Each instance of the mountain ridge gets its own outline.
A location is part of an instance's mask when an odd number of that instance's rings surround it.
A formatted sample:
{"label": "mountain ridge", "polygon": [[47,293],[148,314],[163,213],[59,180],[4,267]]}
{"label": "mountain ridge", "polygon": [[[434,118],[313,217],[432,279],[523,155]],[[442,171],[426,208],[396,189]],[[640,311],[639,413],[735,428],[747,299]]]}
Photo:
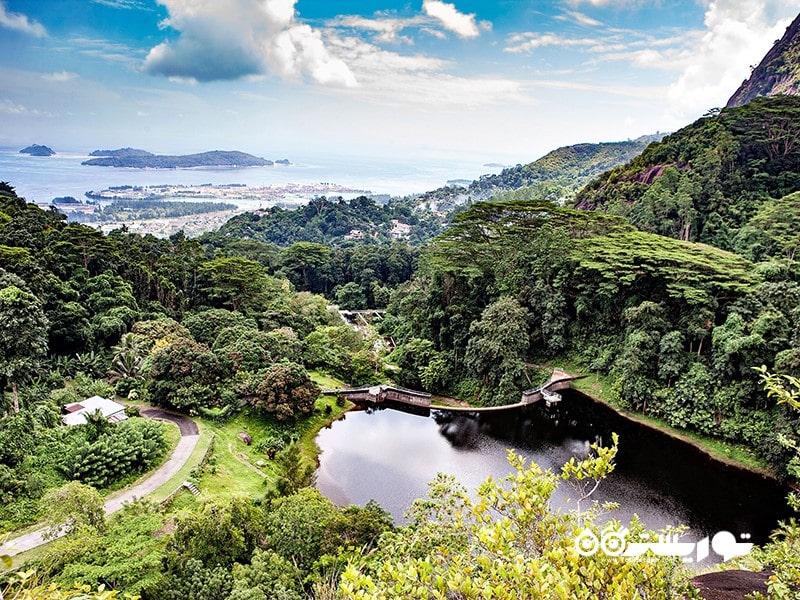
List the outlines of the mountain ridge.
{"label": "mountain ridge", "polygon": [[789,26],[781,39],[777,41],[752,72],[727,102],[726,108],[742,106],[759,97],[770,97],[778,95],[800,95],[800,16],[799,14]]}
{"label": "mountain ridge", "polygon": [[485,200],[498,193],[515,191],[524,188],[539,199],[545,199],[561,202],[570,200],[585,184],[613,167],[626,163],[642,152],[652,142],[660,141],[666,134],[658,133],[641,136],[633,140],[593,143],[580,143],[556,148],[530,163],[504,168],[500,173],[483,175],[466,186],[454,186],[444,187],[421,194],[417,197],[418,202],[440,210],[464,203]]}

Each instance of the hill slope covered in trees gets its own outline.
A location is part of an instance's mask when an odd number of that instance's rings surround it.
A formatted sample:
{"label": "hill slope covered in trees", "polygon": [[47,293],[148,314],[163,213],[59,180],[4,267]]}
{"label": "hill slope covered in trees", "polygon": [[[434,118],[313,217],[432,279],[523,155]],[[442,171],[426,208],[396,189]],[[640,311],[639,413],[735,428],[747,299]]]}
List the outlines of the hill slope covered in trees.
{"label": "hill slope covered in trees", "polygon": [[[575,208],[597,210],[624,216],[639,229],[685,240],[700,241],[756,258],[769,254],[779,241],[775,240],[778,228],[760,227],[752,220],[763,221],[781,210],[785,212],[782,218],[795,218],[797,210],[781,198],[800,190],[800,96],[781,96],[773,98],[760,98],[743,107],[723,109],[719,115],[703,118],[654,144],[627,164],[614,168],[586,185],[576,197]],[[761,232],[754,237],[754,229]]]}
{"label": "hill slope covered in trees", "polygon": [[419,195],[418,201],[440,210],[460,204],[488,199],[495,194],[523,189],[525,197],[559,202],[572,198],[585,183],[604,172],[637,156],[649,143],[662,139],[661,133],[621,142],[599,143],[584,143],[561,147],[528,164],[505,168],[498,174],[481,176],[466,188],[455,186],[441,188]]}

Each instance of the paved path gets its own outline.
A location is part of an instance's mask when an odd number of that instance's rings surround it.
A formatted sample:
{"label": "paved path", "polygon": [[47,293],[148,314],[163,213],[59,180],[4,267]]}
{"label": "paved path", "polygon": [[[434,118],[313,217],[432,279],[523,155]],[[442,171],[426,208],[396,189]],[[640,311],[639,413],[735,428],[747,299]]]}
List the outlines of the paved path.
{"label": "paved path", "polygon": [[[166,412],[159,409],[148,408],[141,411],[142,415],[148,418],[166,420],[176,423],[180,427],[181,438],[169,459],[146,479],[133,487],[127,488],[106,500],[104,507],[107,516],[121,509],[124,504],[149,494],[171,479],[186,463],[199,440],[199,431],[196,423],[185,416]],[[5,545],[0,546],[0,554],[7,554],[12,556],[39,546],[48,542],[42,538],[43,530],[37,530],[9,540]]]}

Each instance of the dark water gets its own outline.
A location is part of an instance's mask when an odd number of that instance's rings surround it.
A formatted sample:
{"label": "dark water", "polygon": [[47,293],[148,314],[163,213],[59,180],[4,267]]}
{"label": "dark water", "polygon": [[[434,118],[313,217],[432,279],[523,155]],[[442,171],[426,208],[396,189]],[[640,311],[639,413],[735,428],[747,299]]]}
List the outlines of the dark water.
{"label": "dark water", "polygon": [[[322,450],[317,485],[324,494],[338,504],[363,504],[374,498],[400,522],[414,499],[426,496],[428,483],[440,472],[452,474],[471,491],[489,475],[500,477],[510,472],[506,457],[508,447],[554,472],[572,456],[584,457],[590,442],[610,443],[612,430],[621,436],[616,470],[601,486],[592,499],[619,502],[620,508],[610,515],[626,523],[636,513],[651,530],[678,524],[690,527],[685,539],[693,542],[722,530],[752,536],[751,541],[763,544],[778,521],[789,516],[785,500],[787,490],[770,478],[714,461],[693,447],[623,418],[578,392],[566,391],[562,403],[548,410],[541,403],[529,408],[489,415],[455,415],[433,411],[432,417],[389,409],[351,412],[321,432],[316,440]],[[554,497],[554,507],[572,508],[574,503],[564,505],[570,489],[563,484]]]}

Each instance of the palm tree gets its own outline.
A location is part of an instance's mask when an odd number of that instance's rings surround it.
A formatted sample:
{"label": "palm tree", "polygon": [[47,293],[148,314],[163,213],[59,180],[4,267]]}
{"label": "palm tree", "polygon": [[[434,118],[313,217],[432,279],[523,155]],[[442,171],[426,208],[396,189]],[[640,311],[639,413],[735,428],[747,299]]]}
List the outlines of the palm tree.
{"label": "palm tree", "polygon": [[126,379],[132,379],[137,380],[143,377],[141,372],[144,359],[143,353],[137,342],[136,337],[132,333],[127,333],[121,337],[119,344],[112,348],[113,355],[112,362],[112,366],[109,373],[112,379],[116,381]]}

